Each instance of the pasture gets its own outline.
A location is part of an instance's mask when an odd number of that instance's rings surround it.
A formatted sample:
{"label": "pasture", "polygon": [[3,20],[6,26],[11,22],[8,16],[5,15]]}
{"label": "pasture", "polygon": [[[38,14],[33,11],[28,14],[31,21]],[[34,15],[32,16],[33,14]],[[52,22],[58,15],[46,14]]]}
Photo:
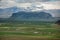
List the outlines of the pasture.
{"label": "pasture", "polygon": [[[8,22],[0,23],[0,39],[3,40],[6,39],[4,40],[45,40],[43,39],[48,40],[59,40],[60,38],[60,27],[57,27],[56,23],[55,25],[54,22],[27,22],[23,21],[25,22]],[[3,39],[3,38],[4,38],[4,39]]]}

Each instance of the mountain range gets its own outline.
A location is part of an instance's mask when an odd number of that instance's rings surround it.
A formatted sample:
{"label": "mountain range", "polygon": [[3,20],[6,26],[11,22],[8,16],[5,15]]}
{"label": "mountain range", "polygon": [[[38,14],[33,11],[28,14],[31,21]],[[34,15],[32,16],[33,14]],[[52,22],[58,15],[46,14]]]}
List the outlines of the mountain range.
{"label": "mountain range", "polygon": [[[28,9],[14,7],[10,7],[12,8],[0,9],[0,13],[1,15],[3,11],[7,11],[7,13],[8,15],[10,11],[12,14],[9,18],[0,18],[0,21],[4,20],[3,21],[5,20],[12,21],[16,20],[14,21],[20,21],[22,20],[25,21],[23,20],[28,21],[52,21],[59,20],[60,18],[60,17],[54,17],[50,14],[52,13],[49,13],[49,11],[53,11],[53,10],[42,10],[44,9],[37,11],[33,11],[35,12],[31,11],[35,9],[34,8],[32,9],[28,7],[26,8]],[[58,9],[57,12],[60,12]],[[39,9],[38,6],[37,8]],[[54,12],[55,11],[57,10],[54,10]],[[40,9],[41,9],[41,8],[40,7]]]}
{"label": "mountain range", "polygon": [[22,12],[13,13],[11,17],[9,18],[8,19],[8,20],[13,21],[23,21],[21,20],[26,21],[51,21],[56,20],[52,17],[53,16],[48,13],[44,12],[28,12],[20,11]]}

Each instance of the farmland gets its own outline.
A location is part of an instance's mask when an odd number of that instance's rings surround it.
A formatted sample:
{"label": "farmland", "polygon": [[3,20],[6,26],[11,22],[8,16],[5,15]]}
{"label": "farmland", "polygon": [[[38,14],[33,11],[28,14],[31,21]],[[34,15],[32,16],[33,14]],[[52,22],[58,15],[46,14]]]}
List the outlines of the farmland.
{"label": "farmland", "polygon": [[[55,24],[53,23],[55,22],[38,22],[40,21],[36,22],[28,22],[24,21],[22,22],[4,22],[0,23],[0,39],[3,40],[5,40],[2,38],[5,38],[7,40],[7,39],[10,40],[14,39],[14,40],[19,40],[20,37],[20,40],[31,40],[29,39],[34,40],[39,40],[43,39],[44,40],[44,39],[49,40],[47,39],[54,40],[52,39],[56,40],[55,39],[57,40],[58,39],[60,38],[60,27]],[[13,38],[17,38],[15,39]],[[10,39],[10,38],[11,38],[12,39]],[[57,38],[57,39],[56,39],[56,38]]]}

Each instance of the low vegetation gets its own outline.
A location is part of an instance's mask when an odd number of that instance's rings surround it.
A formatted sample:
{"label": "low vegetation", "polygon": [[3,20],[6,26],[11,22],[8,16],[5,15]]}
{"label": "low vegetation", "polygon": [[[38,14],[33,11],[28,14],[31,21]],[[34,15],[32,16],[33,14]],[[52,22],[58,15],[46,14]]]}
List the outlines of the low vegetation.
{"label": "low vegetation", "polygon": [[[59,27],[57,28],[57,25],[54,22],[16,22],[14,23],[14,22],[5,22],[5,23],[0,23],[0,35],[3,36],[3,37],[7,35],[15,35],[17,36],[20,35],[20,37],[23,36],[23,39],[24,37],[28,38],[29,36],[31,37],[29,39],[31,39],[31,38],[36,37],[37,39],[39,40],[40,37],[42,37],[42,38],[47,38],[47,39],[49,38],[52,39],[52,38],[60,38],[60,28]],[[34,36],[32,37],[32,36]],[[27,37],[26,37],[27,36]],[[37,38],[38,37],[38,38]],[[27,40],[27,39],[26,40]]]}

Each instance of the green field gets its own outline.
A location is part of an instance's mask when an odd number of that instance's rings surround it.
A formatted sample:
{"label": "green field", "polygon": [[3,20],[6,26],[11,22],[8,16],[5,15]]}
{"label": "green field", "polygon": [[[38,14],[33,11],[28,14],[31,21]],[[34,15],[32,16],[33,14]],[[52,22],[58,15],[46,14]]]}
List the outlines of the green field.
{"label": "green field", "polygon": [[[22,36],[23,39],[25,36],[26,38],[30,37],[30,40],[31,38],[36,37],[36,38],[38,37],[38,38],[41,38],[42,37],[42,40],[43,38],[47,38],[48,39],[49,38],[49,39],[52,39],[52,38],[60,38],[60,26],[58,26],[56,24],[54,24],[54,22],[25,22],[23,21],[23,22],[4,22],[4,23],[0,23],[0,36],[2,36],[2,38],[6,36],[10,37],[9,35],[15,36],[14,35],[19,37],[19,36]],[[19,35],[19,36],[18,35]],[[27,36],[27,37],[26,37]],[[27,39],[26,40],[27,40]]]}

